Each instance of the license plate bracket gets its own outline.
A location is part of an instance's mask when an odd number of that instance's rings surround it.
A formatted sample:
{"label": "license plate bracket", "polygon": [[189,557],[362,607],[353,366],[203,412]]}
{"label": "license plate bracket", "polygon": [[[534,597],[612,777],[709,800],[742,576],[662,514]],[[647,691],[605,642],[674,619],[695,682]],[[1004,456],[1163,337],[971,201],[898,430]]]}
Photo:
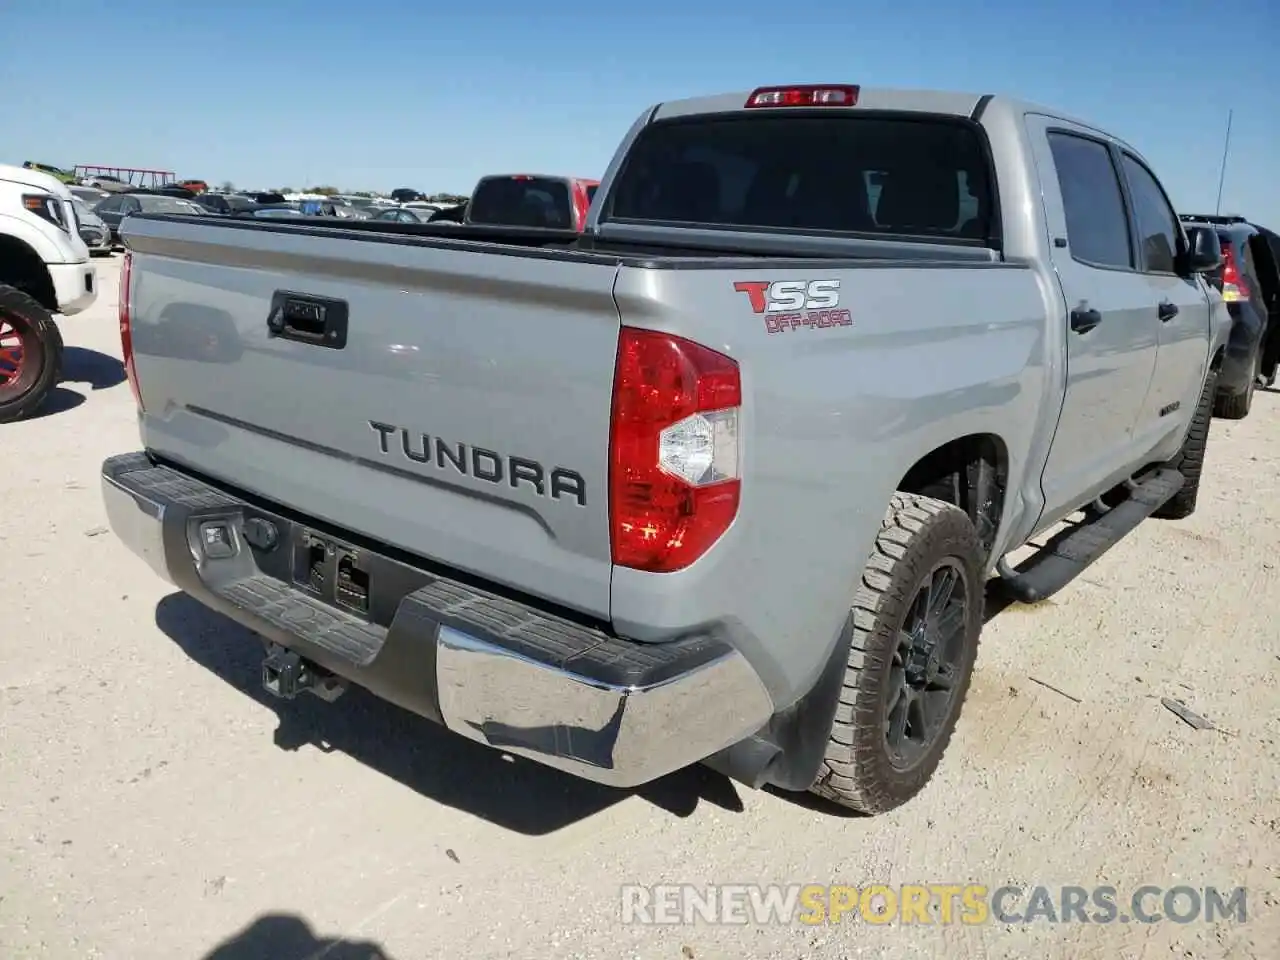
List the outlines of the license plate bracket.
{"label": "license plate bracket", "polygon": [[294,542],[293,583],[324,602],[364,618],[370,616],[371,570],[360,549],[355,546],[304,528]]}

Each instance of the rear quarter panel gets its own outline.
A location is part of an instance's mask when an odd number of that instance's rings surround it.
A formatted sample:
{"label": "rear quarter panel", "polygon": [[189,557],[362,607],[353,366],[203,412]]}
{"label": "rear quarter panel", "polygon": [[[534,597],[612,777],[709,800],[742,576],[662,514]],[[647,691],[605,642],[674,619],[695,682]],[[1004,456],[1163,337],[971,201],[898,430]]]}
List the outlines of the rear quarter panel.
{"label": "rear quarter panel", "polygon": [[[686,571],[659,575],[615,568],[611,601],[612,620],[621,633],[644,639],[703,622],[722,620],[763,678],[780,709],[808,691],[836,643],[890,498],[908,469],[924,455],[953,439],[976,433],[993,433],[1013,452],[1007,489],[1018,490],[1036,432],[1051,414],[1054,397],[1042,279],[1030,269],[1000,264],[948,265],[771,266],[757,261],[742,269],[622,269],[614,292],[624,324],[684,335],[735,358],[741,366],[744,394],[741,430],[743,482],[741,509],[731,529],[711,551]],[[851,325],[822,329],[807,327],[772,333],[735,281],[840,279],[840,307],[850,310]],[[1012,492],[1006,497],[1006,521],[1015,506]]]}

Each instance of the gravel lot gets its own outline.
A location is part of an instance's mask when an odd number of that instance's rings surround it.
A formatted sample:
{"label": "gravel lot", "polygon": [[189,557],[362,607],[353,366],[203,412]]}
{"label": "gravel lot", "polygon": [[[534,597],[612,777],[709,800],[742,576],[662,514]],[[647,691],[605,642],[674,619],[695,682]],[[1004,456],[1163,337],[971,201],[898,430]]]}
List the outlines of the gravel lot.
{"label": "gravel lot", "polygon": [[[336,703],[274,703],[258,688],[259,646],[248,634],[169,589],[106,532],[97,479],[103,458],[138,446],[131,396],[118,361],[115,261],[99,261],[101,296],[90,313],[64,321],[68,378],[45,416],[0,429],[0,845],[0,957],[263,960],[468,957],[743,958],[976,956],[993,958],[1276,957],[1280,936],[1280,629],[1280,394],[1260,392],[1247,422],[1214,422],[1200,511],[1187,522],[1150,522],[1050,603],[1006,609],[991,620],[959,732],[937,778],[915,802],[884,818],[852,818],[795,798],[748,790],[695,767],[631,794],[606,790],[488,751],[355,691]],[[623,926],[618,885],[673,883],[957,883],[1113,886],[1126,893],[1141,885],[1248,887],[1248,923],[897,925]],[[1217,724],[1197,731],[1160,704],[1168,695]]]}

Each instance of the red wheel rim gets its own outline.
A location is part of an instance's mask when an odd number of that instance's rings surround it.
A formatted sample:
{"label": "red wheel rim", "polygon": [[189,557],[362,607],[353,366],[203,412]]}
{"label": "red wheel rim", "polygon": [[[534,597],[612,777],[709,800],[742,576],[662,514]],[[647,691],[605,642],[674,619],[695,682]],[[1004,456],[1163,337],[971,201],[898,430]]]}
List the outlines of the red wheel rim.
{"label": "red wheel rim", "polygon": [[7,318],[0,314],[0,388],[8,387],[18,383],[23,371],[26,352],[23,331]]}

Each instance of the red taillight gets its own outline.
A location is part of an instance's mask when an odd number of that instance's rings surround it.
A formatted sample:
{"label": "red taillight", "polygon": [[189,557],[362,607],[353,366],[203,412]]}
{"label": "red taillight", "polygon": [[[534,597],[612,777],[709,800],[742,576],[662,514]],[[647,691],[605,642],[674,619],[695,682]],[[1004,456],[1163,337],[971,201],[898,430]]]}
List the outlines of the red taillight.
{"label": "red taillight", "polygon": [[1221,247],[1223,256],[1223,269],[1222,278],[1223,284],[1222,295],[1224,300],[1228,302],[1238,302],[1250,299],[1251,293],[1247,280],[1240,272],[1233,245],[1229,242],[1223,242]]}
{"label": "red taillight", "polygon": [[621,331],[614,382],[611,433],[610,506],[613,563],[654,573],[681,570],[696,561],[725,533],[737,514],[740,494],[738,424],[742,393],[739,369],[735,360],[690,341],[664,333],[624,327]]}
{"label": "red taillight", "polygon": [[119,292],[118,309],[122,356],[128,381],[139,412],[144,409],[134,361],[131,327],[131,304],[130,306],[132,263],[132,251],[125,250],[119,277]]}
{"label": "red taillight", "polygon": [[858,100],[860,87],[856,85],[800,85],[781,87],[761,87],[752,92],[745,105],[747,108],[772,107],[856,106]]}

